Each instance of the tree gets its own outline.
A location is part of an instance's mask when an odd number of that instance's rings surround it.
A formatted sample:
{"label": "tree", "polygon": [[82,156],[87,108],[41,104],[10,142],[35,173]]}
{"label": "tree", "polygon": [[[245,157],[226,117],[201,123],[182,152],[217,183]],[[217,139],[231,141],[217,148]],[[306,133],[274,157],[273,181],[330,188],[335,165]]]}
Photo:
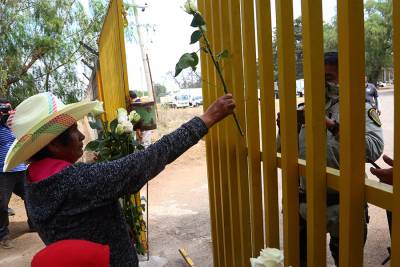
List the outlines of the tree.
{"label": "tree", "polygon": [[162,97],[166,95],[167,93],[167,89],[164,85],[157,83],[155,83],[154,88],[157,99],[157,102],[160,102],[160,97]]}
{"label": "tree", "polygon": [[101,27],[103,17],[106,9],[104,0],[94,0],[90,1],[92,16],[87,15],[79,0],[27,0],[23,1],[3,0],[0,4],[0,96],[12,99],[16,104],[31,95],[45,91],[51,91],[60,97],[66,102],[73,102],[79,100],[83,94],[84,84],[80,77],[77,62],[83,59],[91,64],[95,63],[95,56],[82,47],[82,42],[91,45],[96,49],[96,40]]}
{"label": "tree", "polygon": [[[378,79],[383,67],[389,67],[393,65],[392,58],[392,0],[368,0],[365,4],[365,22],[364,26],[365,34],[365,50],[366,74],[371,82],[376,83]],[[324,45],[325,51],[333,51],[338,49],[338,44],[337,23],[335,16],[331,23],[324,23]]]}
{"label": "tree", "polygon": [[[302,32],[302,21],[301,17],[297,17],[294,21],[294,28],[295,50],[296,72],[296,79],[301,79],[304,77],[303,68],[303,55]],[[273,37],[272,35],[273,42],[272,47],[273,45],[273,52],[274,72],[274,80],[277,81],[278,79],[278,52],[277,41],[278,35],[276,27],[273,32]],[[257,64],[258,66],[258,61]]]}
{"label": "tree", "polygon": [[366,61],[366,73],[372,83],[376,83],[378,79],[383,67],[388,67],[393,65],[392,58],[393,51],[392,48],[392,0],[381,1],[373,0],[368,0],[365,4],[366,17],[365,26],[365,39]]}
{"label": "tree", "polygon": [[304,78],[303,67],[303,54],[302,33],[302,19],[303,18],[299,17],[294,20],[294,31],[295,47],[296,67],[296,79],[300,79]]}
{"label": "tree", "polygon": [[202,81],[201,74],[196,71],[197,72],[191,71],[193,70],[185,69],[187,70],[183,70],[181,74],[177,77],[175,77],[175,73],[171,71],[168,72],[167,75],[172,77],[177,85],[182,89],[198,88],[202,87]]}
{"label": "tree", "polygon": [[338,40],[337,27],[336,16],[335,19],[330,23],[324,23],[323,27],[324,45],[324,50],[327,51],[337,51],[338,49]]}

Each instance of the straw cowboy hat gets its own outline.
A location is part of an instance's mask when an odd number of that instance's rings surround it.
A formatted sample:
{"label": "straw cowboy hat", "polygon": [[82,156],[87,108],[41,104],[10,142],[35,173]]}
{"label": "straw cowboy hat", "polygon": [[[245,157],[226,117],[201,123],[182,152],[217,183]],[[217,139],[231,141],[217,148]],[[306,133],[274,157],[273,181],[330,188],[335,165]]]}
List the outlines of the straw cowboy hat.
{"label": "straw cowboy hat", "polygon": [[9,150],[6,157],[3,170],[5,172],[10,171],[19,164],[27,161],[35,154],[43,148],[59,135],[75,123],[86,115],[92,112],[98,114],[103,112],[102,102],[96,101],[84,101],[72,104],[64,105],[61,100],[51,93],[47,92],[32,96],[25,100],[15,108],[15,113],[10,116],[8,123],[16,138]]}

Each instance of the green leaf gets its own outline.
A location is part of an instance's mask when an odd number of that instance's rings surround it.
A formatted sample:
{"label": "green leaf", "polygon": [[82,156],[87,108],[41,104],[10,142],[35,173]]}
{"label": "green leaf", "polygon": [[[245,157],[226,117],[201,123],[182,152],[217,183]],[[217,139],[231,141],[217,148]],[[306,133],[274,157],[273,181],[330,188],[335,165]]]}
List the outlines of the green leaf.
{"label": "green leaf", "polygon": [[226,49],[224,50],[216,56],[217,58],[217,60],[221,60],[224,59],[229,58],[230,54],[229,56],[229,51]]}
{"label": "green leaf", "polygon": [[191,55],[193,59],[193,61],[191,65],[192,68],[197,66],[199,62],[199,58],[196,52],[192,52],[194,53],[191,53]]}
{"label": "green leaf", "polygon": [[174,77],[176,77],[181,73],[183,69],[179,64],[180,63],[177,63],[175,69],[175,73]]}
{"label": "green leaf", "polygon": [[192,66],[195,61],[194,56],[193,58],[193,53],[185,53],[180,59],[178,63],[180,64],[182,68],[186,68]]}
{"label": "green leaf", "polygon": [[97,140],[95,140],[90,142],[86,145],[85,150],[86,151],[97,151],[98,148],[100,144],[101,143]]}
{"label": "green leaf", "polygon": [[191,36],[191,40],[190,44],[193,44],[199,41],[202,36],[202,32],[199,30],[197,30],[193,32]]}
{"label": "green leaf", "polygon": [[118,124],[118,120],[116,119],[114,119],[110,124],[110,129],[112,133],[115,133],[115,130]]}
{"label": "green leaf", "polygon": [[206,24],[205,23],[205,22],[202,16],[198,13],[194,14],[194,17],[191,23],[191,26],[194,27],[200,27]]}
{"label": "green leaf", "polygon": [[197,60],[193,57],[192,53],[187,53],[183,54],[176,65],[175,70],[175,77],[177,77],[183,69],[185,69],[189,67],[192,67],[194,63]]}

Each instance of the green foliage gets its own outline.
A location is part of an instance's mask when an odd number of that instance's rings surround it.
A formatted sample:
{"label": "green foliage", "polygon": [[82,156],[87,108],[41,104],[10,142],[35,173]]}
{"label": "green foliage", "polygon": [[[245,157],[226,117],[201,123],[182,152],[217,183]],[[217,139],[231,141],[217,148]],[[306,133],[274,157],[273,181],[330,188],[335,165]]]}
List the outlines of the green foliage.
{"label": "green foliage", "polygon": [[338,49],[338,37],[336,21],[331,22],[333,23],[324,23],[323,27],[324,35],[324,50],[327,51],[337,51]]}
{"label": "green foliage", "polygon": [[136,250],[138,254],[143,255],[146,253],[146,249],[145,245],[141,242],[140,237],[140,232],[144,229],[146,229],[146,225],[143,219],[143,213],[145,210],[145,204],[138,205],[134,202],[130,196],[126,196],[121,199],[122,201],[122,208],[124,212],[126,220],[129,222],[135,222],[130,224],[130,235],[134,237],[135,245]]}
{"label": "green foliage", "polygon": [[381,1],[369,0],[365,4],[365,11],[366,15],[365,26],[365,40],[366,62],[366,73],[370,82],[376,83],[383,67],[388,67],[393,66],[392,57],[392,0]]}
{"label": "green foliage", "polygon": [[167,93],[167,89],[164,85],[157,83],[154,85],[154,88],[158,103],[160,101],[160,97],[162,97],[166,95]]}
{"label": "green foliage", "polygon": [[[111,123],[98,121],[90,123],[91,128],[100,131],[99,138],[88,143],[85,148],[86,151],[91,151],[96,153],[96,161],[101,162],[115,160],[123,157],[135,152],[143,149],[143,147],[136,139],[136,131],[119,133],[117,130],[118,120],[114,119]],[[137,206],[132,196],[128,195],[120,199],[126,220],[129,226],[131,237],[135,243],[135,246],[138,254],[144,255],[146,251],[145,247],[140,238],[141,229],[147,229],[143,217],[144,205]]]}
{"label": "green foliage", "polygon": [[[205,20],[202,16],[198,11],[196,6],[192,0],[187,0],[185,5],[185,9],[187,13],[193,16],[193,18],[190,26],[197,28],[200,32],[202,38],[199,38],[202,42],[199,48],[207,51],[208,56],[210,56],[216,70],[219,79],[222,84],[223,90],[225,94],[228,94],[228,88],[222,73],[221,65],[219,61],[224,58],[228,57],[228,51],[222,51],[217,57],[214,53],[212,49],[209,41],[206,34],[207,29]],[[175,77],[181,73],[183,69],[191,67],[194,73],[196,70],[197,64],[199,63],[199,59],[196,52],[189,54],[184,54],[176,65],[175,73]],[[240,126],[239,122],[235,113],[232,114],[238,129],[241,135],[244,136],[244,133]],[[190,64],[184,65],[185,62],[181,62],[183,57],[190,57],[187,55],[191,55],[191,59]]]}
{"label": "green foliage", "polygon": [[217,53],[216,57],[218,61],[229,58],[229,51],[226,49],[224,50],[218,54]]}
{"label": "green foliage", "polygon": [[193,19],[191,23],[191,26],[196,28],[199,27],[204,26],[206,24],[203,18],[199,13],[195,13],[193,16]]}
{"label": "green foliage", "polygon": [[[382,1],[374,0],[369,0],[365,2],[365,22],[364,26],[365,32],[365,50],[366,70],[366,74],[368,77],[370,82],[376,83],[383,68],[392,66],[392,0],[386,0]],[[335,17],[331,23],[324,23],[324,47],[325,51],[338,51],[337,21]]]}
{"label": "green foliage", "polygon": [[86,13],[79,0],[36,0],[14,1],[0,1],[0,95],[12,99],[15,104],[32,95],[44,91],[51,91],[57,95],[66,103],[74,102],[82,98],[84,84],[80,77],[77,64],[82,58],[93,65],[97,58],[81,47],[80,40],[97,50],[96,40],[99,33],[106,8],[107,0],[90,0],[92,16]]}
{"label": "green foliage", "polygon": [[192,52],[194,53],[187,53],[183,54],[176,65],[175,70],[175,77],[179,75],[182,71],[183,70],[190,67],[195,71],[197,66],[199,62],[199,58],[197,54],[198,53]]}
{"label": "green foliage", "polygon": [[[376,83],[383,67],[390,67],[393,65],[392,58],[392,0],[369,0],[365,2],[365,48],[366,70],[366,74],[371,82]],[[297,79],[303,78],[303,61],[302,28],[301,17],[297,17],[294,21],[295,57],[296,55],[296,75]],[[335,15],[332,21],[323,25],[324,41],[324,51],[338,51],[337,19]],[[277,32],[275,28],[273,38],[273,47],[274,75],[275,81],[278,80],[278,62],[277,39]]]}
{"label": "green foliage", "polygon": [[199,30],[197,30],[193,32],[191,36],[191,40],[190,44],[193,44],[199,41],[202,36],[202,32]]}

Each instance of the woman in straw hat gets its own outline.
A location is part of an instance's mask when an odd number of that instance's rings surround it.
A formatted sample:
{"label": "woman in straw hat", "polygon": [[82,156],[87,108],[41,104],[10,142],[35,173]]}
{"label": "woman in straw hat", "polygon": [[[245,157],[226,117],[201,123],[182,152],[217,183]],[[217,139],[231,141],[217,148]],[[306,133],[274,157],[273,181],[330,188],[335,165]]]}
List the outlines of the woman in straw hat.
{"label": "woman in straw hat", "polygon": [[137,152],[115,161],[91,164],[75,163],[83,153],[83,136],[77,128],[76,122],[87,114],[102,106],[96,101],[88,101],[65,105],[51,93],[41,93],[27,99],[18,106],[10,123],[16,138],[6,157],[4,171],[9,170],[21,162],[30,162],[27,175],[26,196],[28,214],[43,241],[47,245],[60,240],[73,239],[82,239],[110,246],[110,266],[139,266],[135,249],[130,240],[124,217],[118,202],[119,197],[137,192],[152,178],[162,171],[166,165],[173,161],[202,138],[210,127],[233,112],[235,103],[231,95],[222,96],[213,103],[202,116],[194,118],[173,132],[165,136],[145,150]]}

